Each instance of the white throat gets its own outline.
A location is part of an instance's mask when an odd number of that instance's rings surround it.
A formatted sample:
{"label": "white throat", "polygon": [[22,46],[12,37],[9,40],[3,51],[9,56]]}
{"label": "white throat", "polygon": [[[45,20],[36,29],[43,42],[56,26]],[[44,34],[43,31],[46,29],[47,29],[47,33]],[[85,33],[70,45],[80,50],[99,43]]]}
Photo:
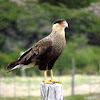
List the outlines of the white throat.
{"label": "white throat", "polygon": [[52,28],[53,31],[64,30],[65,28],[66,27],[62,27],[62,26],[58,24],[54,24]]}
{"label": "white throat", "polygon": [[56,35],[60,35],[65,37],[65,30],[64,32],[65,27],[62,27],[62,26],[58,24],[54,24],[52,28],[52,33],[50,34]]}

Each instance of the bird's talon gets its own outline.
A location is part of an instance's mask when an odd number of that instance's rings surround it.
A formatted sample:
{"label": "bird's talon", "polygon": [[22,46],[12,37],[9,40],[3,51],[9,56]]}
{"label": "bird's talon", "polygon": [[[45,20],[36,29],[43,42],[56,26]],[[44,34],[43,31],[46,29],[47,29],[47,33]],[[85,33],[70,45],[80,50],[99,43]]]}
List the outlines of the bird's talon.
{"label": "bird's talon", "polygon": [[60,82],[54,82],[57,83],[62,83]]}
{"label": "bird's talon", "polygon": [[56,82],[53,80],[48,80],[51,82]]}
{"label": "bird's talon", "polygon": [[62,82],[57,82],[53,80],[48,80],[51,82],[56,83],[60,83]]}
{"label": "bird's talon", "polygon": [[45,84],[53,84],[53,82],[43,81]]}

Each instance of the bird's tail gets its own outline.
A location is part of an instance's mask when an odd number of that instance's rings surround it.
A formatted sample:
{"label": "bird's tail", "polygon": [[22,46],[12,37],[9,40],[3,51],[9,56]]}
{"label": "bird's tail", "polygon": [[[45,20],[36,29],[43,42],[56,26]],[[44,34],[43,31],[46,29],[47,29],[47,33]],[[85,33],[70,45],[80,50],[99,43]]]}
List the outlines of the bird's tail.
{"label": "bird's tail", "polygon": [[6,73],[8,73],[18,69],[24,65],[22,65],[18,64],[18,60],[17,60],[13,62],[9,64],[8,63],[7,69],[12,69]]}
{"label": "bird's tail", "polygon": [[24,65],[18,65],[16,66],[6,73],[8,73],[14,71],[18,69]]}
{"label": "bird's tail", "polygon": [[18,65],[19,65],[18,62],[18,60],[17,60],[15,61],[14,61],[8,64],[7,69],[10,69]]}

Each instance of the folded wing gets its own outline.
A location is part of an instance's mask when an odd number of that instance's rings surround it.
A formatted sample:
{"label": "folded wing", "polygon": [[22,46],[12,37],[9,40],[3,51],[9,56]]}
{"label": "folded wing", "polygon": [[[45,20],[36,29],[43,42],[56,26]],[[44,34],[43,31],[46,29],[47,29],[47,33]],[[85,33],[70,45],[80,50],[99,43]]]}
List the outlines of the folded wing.
{"label": "folded wing", "polygon": [[30,48],[26,51],[25,51],[23,55],[18,58],[19,59],[9,64],[8,65],[7,69],[12,68],[18,65],[27,65],[31,63],[36,61],[38,57],[40,57],[46,54],[46,52],[52,48],[52,41],[49,39],[44,39],[40,40],[40,41],[36,43],[36,45]]}

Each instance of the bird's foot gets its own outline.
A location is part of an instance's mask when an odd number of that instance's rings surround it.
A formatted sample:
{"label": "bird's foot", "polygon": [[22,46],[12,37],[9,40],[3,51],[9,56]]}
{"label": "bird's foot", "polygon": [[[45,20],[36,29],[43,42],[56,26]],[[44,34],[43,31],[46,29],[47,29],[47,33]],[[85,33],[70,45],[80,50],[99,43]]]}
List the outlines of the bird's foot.
{"label": "bird's foot", "polygon": [[53,80],[49,80],[50,82],[55,83],[60,83],[62,82],[57,82]]}
{"label": "bird's foot", "polygon": [[43,80],[45,81],[42,81],[46,84],[53,84],[53,82]]}

